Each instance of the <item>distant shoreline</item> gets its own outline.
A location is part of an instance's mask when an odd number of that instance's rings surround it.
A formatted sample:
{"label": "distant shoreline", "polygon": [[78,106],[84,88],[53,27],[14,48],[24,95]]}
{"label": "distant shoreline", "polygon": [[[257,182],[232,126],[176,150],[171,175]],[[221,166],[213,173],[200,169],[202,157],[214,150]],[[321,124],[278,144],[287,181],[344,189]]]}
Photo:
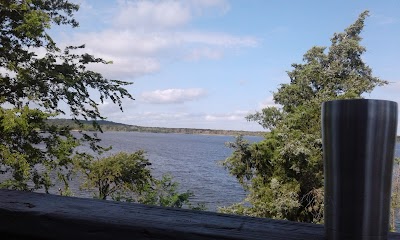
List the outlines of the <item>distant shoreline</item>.
{"label": "distant shoreline", "polygon": [[[103,131],[133,132],[140,132],[163,133],[191,134],[202,135],[210,135],[233,136],[239,135],[254,136],[263,136],[267,132],[257,131],[228,130],[203,129],[193,128],[175,128],[153,127],[149,127],[133,125],[118,123],[110,121],[102,120],[96,121],[101,127]],[[75,131],[83,130],[84,131],[94,131],[93,121],[85,120],[80,120],[83,124],[82,128],[73,121],[74,120],[68,119],[49,119],[48,121],[50,124],[62,126],[69,126]]]}
{"label": "distant shoreline", "polygon": [[[101,127],[103,131],[128,132],[140,132],[163,133],[193,134],[200,135],[210,135],[233,136],[241,135],[250,136],[258,136],[262,137],[267,132],[261,131],[253,131],[231,130],[202,129],[194,128],[175,128],[153,127],[147,127],[143,126],[131,125],[104,120],[99,120],[98,123]],[[80,120],[83,124],[83,128],[80,128],[73,120],[69,119],[50,119],[47,121],[51,124],[62,126],[70,126],[72,129],[72,131],[77,131],[81,130],[86,131],[94,131],[93,121]],[[396,142],[399,143],[400,141],[400,136],[396,136]]]}

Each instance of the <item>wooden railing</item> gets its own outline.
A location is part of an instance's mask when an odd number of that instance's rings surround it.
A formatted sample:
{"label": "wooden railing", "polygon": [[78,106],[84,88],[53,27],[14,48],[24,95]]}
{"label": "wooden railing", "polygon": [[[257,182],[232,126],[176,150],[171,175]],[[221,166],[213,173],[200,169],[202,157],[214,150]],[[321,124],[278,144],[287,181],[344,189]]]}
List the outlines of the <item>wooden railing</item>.
{"label": "wooden railing", "polygon": [[[150,206],[138,204],[67,197],[36,193],[5,190],[0,190],[0,239],[83,239],[87,240],[116,239],[221,239],[240,239],[307,240],[324,240],[324,229],[323,225],[300,223],[287,221],[256,218],[207,212]],[[389,239],[400,239],[400,233],[389,233]]]}

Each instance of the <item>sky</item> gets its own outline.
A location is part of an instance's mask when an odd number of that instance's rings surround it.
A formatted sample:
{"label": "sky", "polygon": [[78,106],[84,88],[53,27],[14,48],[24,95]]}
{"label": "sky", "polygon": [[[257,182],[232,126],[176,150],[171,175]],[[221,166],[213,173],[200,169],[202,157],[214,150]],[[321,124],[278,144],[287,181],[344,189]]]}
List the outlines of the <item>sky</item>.
{"label": "sky", "polygon": [[73,0],[80,5],[80,10],[74,15],[80,24],[80,28],[53,27],[51,31],[52,36],[60,46],[86,44],[86,52],[113,62],[108,65],[94,65],[90,67],[108,78],[134,82],[127,88],[136,100],[123,100],[123,112],[108,100],[100,105],[100,110],[107,120],[135,125],[146,126],[196,128],[258,131],[264,129],[256,123],[246,121],[245,116],[268,106],[274,106],[272,95],[281,84],[290,82],[286,72],[291,70],[291,63],[302,63],[302,55],[313,46],[329,46],[333,33],[342,31],[356,20],[359,14],[365,10],[370,10],[362,36],[362,44],[367,50],[362,59],[372,68],[375,76],[390,82],[388,86],[376,88],[371,94],[365,94],[365,98],[393,100],[400,103],[400,60],[400,0],[375,1],[367,0],[362,1],[348,0],[329,1],[311,0],[298,1],[290,0],[161,0],[157,1],[111,0]]}

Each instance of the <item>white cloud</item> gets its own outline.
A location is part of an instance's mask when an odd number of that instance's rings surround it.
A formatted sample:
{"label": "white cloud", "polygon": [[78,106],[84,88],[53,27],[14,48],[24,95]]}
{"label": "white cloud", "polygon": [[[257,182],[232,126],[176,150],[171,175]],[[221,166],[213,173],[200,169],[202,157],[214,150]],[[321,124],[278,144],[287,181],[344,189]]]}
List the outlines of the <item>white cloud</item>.
{"label": "white cloud", "polygon": [[[185,45],[190,47],[191,52],[196,51],[203,51],[211,52],[220,51],[224,48],[243,47],[253,47],[257,46],[258,42],[257,38],[246,36],[234,36],[229,34],[216,32],[170,32],[166,31],[152,32],[137,32],[136,31],[118,30],[107,30],[100,32],[95,32],[76,35],[75,43],[86,43],[87,47],[96,52],[103,54],[112,54],[118,56],[151,56],[158,55],[164,50],[173,48],[178,49]],[[213,49],[204,46],[213,46]],[[104,44],[106,40],[108,44]]]}
{"label": "white cloud", "polygon": [[135,101],[131,99],[123,98],[122,101],[123,113],[120,109],[118,104],[114,103],[110,100],[106,100],[101,103],[99,102],[98,108],[101,114],[106,117],[117,117],[123,115],[124,115],[125,112],[134,110],[137,106],[136,101]]}
{"label": "white cloud", "polygon": [[208,114],[204,116],[204,119],[207,121],[238,121],[246,119],[244,118],[250,113],[247,111],[241,111],[239,110],[232,113],[214,114]]}
{"label": "white cloud", "polygon": [[195,43],[202,44],[218,46],[223,47],[253,47],[257,46],[258,42],[257,38],[252,37],[244,36],[239,37],[224,33],[214,32],[198,32],[192,31],[194,32],[185,32],[178,34],[179,38],[182,42],[195,44]]}
{"label": "white cloud", "polygon": [[145,92],[141,94],[141,96],[142,100],[149,103],[164,104],[171,104],[184,103],[184,102],[196,100],[206,95],[206,91],[203,89],[197,88],[194,88],[190,89],[175,89],[157,90],[150,92]]}
{"label": "white cloud", "polygon": [[215,58],[215,52],[220,56],[224,48],[245,47],[252,47],[257,46],[258,41],[255,37],[241,36],[234,36],[226,33],[210,32],[147,32],[147,33],[122,30],[106,30],[101,32],[95,32],[77,35],[74,42],[79,43],[86,42],[87,48],[99,54],[106,54],[116,56],[158,56],[165,50],[173,49],[175,50],[184,49],[182,46],[188,47],[190,53],[197,52],[203,52],[202,56]]}
{"label": "white cloud", "polygon": [[[162,127],[185,128],[192,128],[195,126],[196,128],[213,129],[238,130],[263,131],[263,128],[259,124],[252,122],[248,122],[244,117],[249,112],[245,111],[237,111],[230,113],[221,114],[201,113],[191,113],[179,111],[161,112],[146,111],[146,112],[135,111],[130,114],[121,114],[117,116],[110,117],[109,120],[134,125],[145,126]],[[204,119],[208,118],[208,120]]]}
{"label": "white cloud", "polygon": [[208,59],[219,59],[223,57],[223,52],[217,49],[213,49],[205,47],[203,48],[197,48],[192,50],[186,57],[187,60],[191,60],[194,61],[205,58]]}
{"label": "white cloud", "polygon": [[100,72],[104,74],[108,78],[124,78],[135,77],[146,74],[158,71],[160,68],[160,64],[157,59],[149,57],[117,57],[109,55],[97,54],[96,57],[101,57],[106,60],[112,60],[112,64],[105,65],[103,64],[90,64],[89,67],[92,70]]}
{"label": "white cloud", "polygon": [[[85,42],[88,47],[93,50],[105,54],[110,54],[118,56],[129,56],[133,55],[138,56],[144,56],[153,55],[166,48],[170,47],[175,41],[172,36],[165,35],[167,33],[156,32],[140,33],[132,31],[113,29],[108,29],[101,32],[95,32],[77,35],[75,42]],[[106,40],[108,44],[104,44]]]}
{"label": "white cloud", "polygon": [[[235,35],[224,32],[207,32],[192,28],[189,24],[194,18],[217,12],[223,14],[230,9],[227,0],[185,0],[179,1],[175,0],[135,1],[121,0],[116,8],[109,9],[113,12],[113,17],[109,17],[113,22],[107,25],[111,27],[98,31],[94,30],[90,32],[80,33],[70,36],[65,36],[66,45],[78,45],[85,43],[87,47],[85,51],[108,60],[113,61],[114,65],[102,66],[96,66],[92,69],[111,77],[136,77],[158,71],[162,68],[161,62],[173,60],[175,61],[184,60],[192,61],[202,59],[221,59],[233,48],[244,48],[257,46],[259,40],[252,36]],[[93,12],[92,8],[83,8],[81,14],[84,15],[84,11]],[[93,14],[93,18],[102,18]]]}
{"label": "white cloud", "polygon": [[183,25],[191,19],[191,15],[190,8],[181,1],[165,1],[137,1],[133,2],[129,1],[120,1],[120,12],[115,20],[115,25],[120,28],[122,27],[129,28],[137,28],[144,29],[148,27],[157,28],[164,28],[175,27]]}
{"label": "white cloud", "polygon": [[168,121],[172,120],[181,119],[186,117],[190,115],[191,114],[180,112],[166,112],[162,113],[156,112],[144,112],[138,115],[139,118],[148,119],[150,118],[154,120],[168,120]]}
{"label": "white cloud", "polygon": [[136,77],[141,75],[158,71],[160,68],[160,62],[167,57],[177,59],[188,60],[211,59],[219,59],[223,57],[228,49],[232,48],[253,47],[257,45],[257,39],[252,37],[240,36],[235,36],[224,33],[196,32],[152,32],[146,33],[123,30],[107,30],[103,31],[77,35],[74,44],[86,43],[86,47],[85,51],[108,60],[113,61],[114,64],[100,69],[93,69],[107,75],[107,73]]}
{"label": "white cloud", "polygon": [[157,29],[174,28],[184,26],[192,19],[197,16],[200,16],[210,12],[216,11],[223,14],[227,12],[230,8],[228,2],[225,0],[162,0],[134,1],[120,0],[118,6],[120,10],[118,16],[117,14],[114,20],[114,26],[120,28],[124,28],[145,30],[148,28]]}

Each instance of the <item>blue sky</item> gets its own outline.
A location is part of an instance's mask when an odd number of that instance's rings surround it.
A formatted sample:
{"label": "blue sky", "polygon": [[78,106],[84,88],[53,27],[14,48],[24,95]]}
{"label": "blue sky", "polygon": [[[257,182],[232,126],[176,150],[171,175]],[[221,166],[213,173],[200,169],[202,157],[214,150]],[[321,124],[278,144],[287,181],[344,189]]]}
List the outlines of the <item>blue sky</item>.
{"label": "blue sky", "polygon": [[107,102],[100,106],[102,113],[112,121],[145,126],[207,128],[215,129],[262,130],[256,123],[249,123],[243,118],[248,114],[269,106],[273,106],[272,93],[278,89],[279,85],[289,81],[285,71],[291,70],[291,63],[301,63],[303,54],[314,45],[329,46],[333,33],[342,31],[357,19],[358,15],[365,10],[369,10],[371,15],[367,20],[362,37],[362,43],[367,49],[364,59],[373,70],[374,75],[391,82],[389,86],[379,88],[364,97],[392,100],[399,102],[400,80],[400,61],[398,61],[400,50],[400,1],[341,1],[237,0],[184,0],[180,1],[164,0],[160,1],[98,0],[74,0],[82,6],[76,16],[81,28],[74,29],[55,27],[51,30],[53,38],[61,45],[86,44],[85,51],[100,57],[113,61],[113,65],[98,65],[90,67],[110,78],[134,82],[128,89],[136,101],[124,100],[124,112],[120,112],[118,107]]}

